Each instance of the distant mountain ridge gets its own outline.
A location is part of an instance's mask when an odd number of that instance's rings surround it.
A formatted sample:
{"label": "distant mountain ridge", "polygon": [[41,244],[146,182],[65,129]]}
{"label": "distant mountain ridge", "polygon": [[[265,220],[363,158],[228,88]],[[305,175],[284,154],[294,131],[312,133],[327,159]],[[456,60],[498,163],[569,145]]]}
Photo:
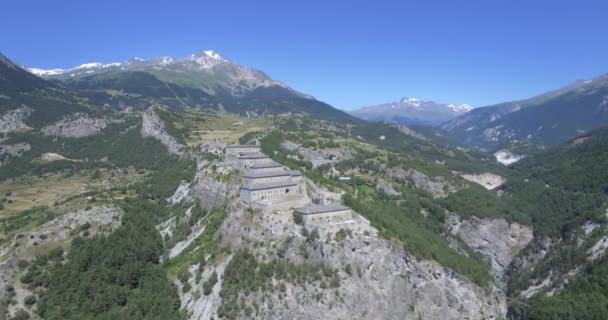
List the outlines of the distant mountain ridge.
{"label": "distant mountain ridge", "polygon": [[[86,99],[75,91],[68,88],[58,81],[49,81],[36,76],[24,70],[0,53],[0,132],[10,132],[17,128],[25,129],[33,127],[38,127],[58,119],[67,114],[78,112],[87,112],[91,111]],[[15,117],[16,113],[20,117]]]}
{"label": "distant mountain ridge", "polygon": [[603,75],[589,80],[580,80],[568,86],[527,99],[478,108],[444,123],[440,127],[456,138],[464,142],[486,148],[493,148],[503,143],[511,141],[520,141],[543,145],[554,145],[565,141],[585,131],[608,125],[608,74]]}
{"label": "distant mountain ridge", "polygon": [[[64,80],[64,81],[78,79],[92,75],[108,72],[133,71],[148,71],[154,73],[159,79],[182,84],[196,84],[204,87],[209,91],[213,91],[214,86],[221,86],[232,89],[234,94],[240,94],[261,87],[279,86],[290,89],[280,81],[274,80],[264,73],[258,70],[247,68],[224,58],[214,51],[210,50],[204,50],[181,59],[176,59],[169,56],[161,56],[147,60],[136,57],[132,58],[125,62],[102,63],[98,62],[87,63],[68,69],[42,69],[29,67],[25,68],[32,73],[45,78]],[[206,79],[180,79],[174,73],[195,72],[210,74]],[[310,98],[310,96],[304,95],[293,90],[294,93]]]}
{"label": "distant mountain ridge", "polygon": [[349,112],[355,116],[370,121],[383,121],[397,123],[403,125],[431,125],[435,126],[465,113],[473,109],[470,105],[466,104],[457,105],[453,104],[443,104],[432,101],[425,101],[415,98],[404,97],[400,101],[370,106],[360,108]]}
{"label": "distant mountain ridge", "polygon": [[311,96],[298,92],[280,81],[274,79],[261,71],[245,67],[237,63],[224,58],[213,50],[205,50],[179,59],[167,56],[163,56],[147,60],[135,57],[125,62],[102,63],[96,62],[83,64],[69,69],[51,69],[47,70],[30,67],[25,68],[30,72],[46,79],[60,80],[65,86],[81,93],[99,105],[144,108],[152,104],[164,105],[172,109],[189,109],[225,111],[248,116],[257,116],[269,114],[305,113],[315,118],[321,118],[339,121],[358,121],[357,119],[318,100]]}

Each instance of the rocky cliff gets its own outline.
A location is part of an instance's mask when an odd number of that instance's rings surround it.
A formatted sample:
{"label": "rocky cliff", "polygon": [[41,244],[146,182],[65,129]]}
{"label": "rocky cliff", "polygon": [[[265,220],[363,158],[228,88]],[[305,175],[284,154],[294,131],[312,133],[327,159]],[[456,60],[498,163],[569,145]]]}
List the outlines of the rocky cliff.
{"label": "rocky cliff", "polygon": [[449,216],[447,222],[449,232],[465,243],[469,248],[478,253],[490,264],[498,282],[502,282],[505,271],[520,251],[526,247],[534,238],[532,230],[530,227],[516,223],[510,223],[503,219],[492,219],[486,218],[482,219],[475,217],[465,217],[453,214]]}
{"label": "rocky cliff", "polygon": [[167,132],[164,121],[160,117],[155,111],[153,107],[149,107],[142,115],[142,124],[141,133],[143,137],[151,137],[156,139],[165,145],[170,153],[181,156],[187,156],[190,154],[185,146],[181,144]]}
{"label": "rocky cliff", "polygon": [[[228,216],[222,225],[218,235],[222,245],[231,248],[231,254],[213,264],[207,264],[201,271],[196,264],[190,268],[191,277],[188,281],[192,288],[189,293],[182,293],[182,307],[186,309],[190,319],[205,319],[218,318],[218,310],[223,310],[222,299],[226,299],[227,294],[222,287],[233,275],[224,274],[233,267],[230,262],[234,255],[244,251],[251,253],[261,263],[281,261],[299,270],[304,266],[325,268],[333,276],[291,281],[271,278],[268,285],[273,289],[252,292],[244,291],[239,294],[239,306],[247,311],[239,314],[238,319],[502,319],[506,313],[506,302],[504,294],[493,286],[484,288],[430,260],[423,259],[410,255],[399,245],[380,238],[376,230],[364,219],[358,216],[350,222],[343,225],[313,230],[306,230],[295,223],[291,211],[275,211],[269,214],[247,208],[244,204],[232,202]],[[215,271],[219,279],[207,295],[201,294],[203,281],[210,278]],[[198,272],[203,280],[197,283],[195,279]]]}
{"label": "rocky cliff", "polygon": [[89,136],[97,134],[103,129],[107,127],[112,120],[108,118],[95,118],[89,117],[83,114],[73,114],[41,129],[42,133],[46,135],[73,138],[77,138]]}
{"label": "rocky cliff", "polygon": [[27,119],[28,119],[33,111],[32,109],[26,106],[22,106],[22,107],[12,110],[6,112],[0,116],[0,133],[6,133],[10,132],[19,131],[29,130],[32,128],[26,124]]}

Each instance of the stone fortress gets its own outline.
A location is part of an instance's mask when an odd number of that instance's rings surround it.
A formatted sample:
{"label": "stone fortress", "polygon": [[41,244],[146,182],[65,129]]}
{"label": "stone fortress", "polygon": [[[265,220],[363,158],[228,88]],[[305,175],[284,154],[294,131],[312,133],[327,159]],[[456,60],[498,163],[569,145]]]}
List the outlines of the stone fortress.
{"label": "stone fortress", "polygon": [[299,171],[289,169],[277,163],[261,152],[261,147],[254,145],[230,145],[225,147],[226,162],[234,163],[243,173],[243,184],[240,190],[240,200],[253,207],[259,208],[265,211],[280,210],[288,210],[294,207],[297,213],[302,215],[304,224],[308,226],[320,226],[346,223],[353,220],[352,209],[336,203],[328,204],[312,204],[307,194],[306,181]]}

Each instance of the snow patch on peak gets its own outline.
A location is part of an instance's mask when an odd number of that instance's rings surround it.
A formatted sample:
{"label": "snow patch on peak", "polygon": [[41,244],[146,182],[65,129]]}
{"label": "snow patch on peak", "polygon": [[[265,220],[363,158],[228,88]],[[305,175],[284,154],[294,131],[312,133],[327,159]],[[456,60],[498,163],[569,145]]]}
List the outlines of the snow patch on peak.
{"label": "snow patch on peak", "polygon": [[212,58],[216,60],[224,60],[219,54],[212,50],[207,50],[203,51],[207,56]]}
{"label": "snow patch on peak", "polygon": [[471,105],[467,104],[456,105],[454,104],[451,104],[447,105],[447,107],[454,111],[459,112],[467,112],[472,110],[473,108]]}
{"label": "snow patch on peak", "polygon": [[48,69],[48,70],[36,68],[29,68],[29,67],[25,69],[33,74],[37,75],[38,76],[45,76],[61,74],[65,72],[67,70],[61,69]]}
{"label": "snow patch on peak", "polygon": [[217,53],[211,50],[206,50],[190,56],[190,60],[195,62],[203,69],[208,69],[222,63],[227,62],[227,60],[223,58]]}
{"label": "snow patch on peak", "polygon": [[76,69],[89,68],[93,68],[100,67],[102,64],[98,62],[93,62],[95,63],[88,63],[82,64],[74,68]]}
{"label": "snow patch on peak", "polygon": [[404,104],[408,104],[413,106],[418,107],[420,106],[422,101],[416,98],[411,98],[405,97],[403,98],[402,98],[400,102]]}
{"label": "snow patch on peak", "polygon": [[162,57],[160,63],[162,65],[166,65],[174,62],[174,59],[172,57],[166,56],[164,57]]}
{"label": "snow patch on peak", "polygon": [[105,68],[119,66],[122,64],[120,63],[110,63],[104,64],[97,62],[93,62],[95,63],[88,63],[82,64],[72,69],[86,69],[101,68]]}

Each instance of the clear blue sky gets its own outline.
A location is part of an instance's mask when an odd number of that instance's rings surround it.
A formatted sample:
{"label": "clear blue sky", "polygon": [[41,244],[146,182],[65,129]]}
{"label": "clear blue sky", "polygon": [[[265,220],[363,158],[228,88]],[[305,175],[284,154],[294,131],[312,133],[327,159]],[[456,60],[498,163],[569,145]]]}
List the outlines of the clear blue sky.
{"label": "clear blue sky", "polygon": [[0,51],[20,64],[46,68],[64,68],[95,61],[104,62],[124,61],[133,56],[148,58],[160,55],[179,57],[204,49],[211,49],[246,66],[260,69],[300,91],[308,93],[339,108],[349,108],[395,100],[403,96],[431,99],[440,102],[467,103],[479,106],[526,97],[582,79],[608,72],[608,1],[475,0],[413,1],[316,1],[262,1],[168,1],[2,0],[0,18]]}

